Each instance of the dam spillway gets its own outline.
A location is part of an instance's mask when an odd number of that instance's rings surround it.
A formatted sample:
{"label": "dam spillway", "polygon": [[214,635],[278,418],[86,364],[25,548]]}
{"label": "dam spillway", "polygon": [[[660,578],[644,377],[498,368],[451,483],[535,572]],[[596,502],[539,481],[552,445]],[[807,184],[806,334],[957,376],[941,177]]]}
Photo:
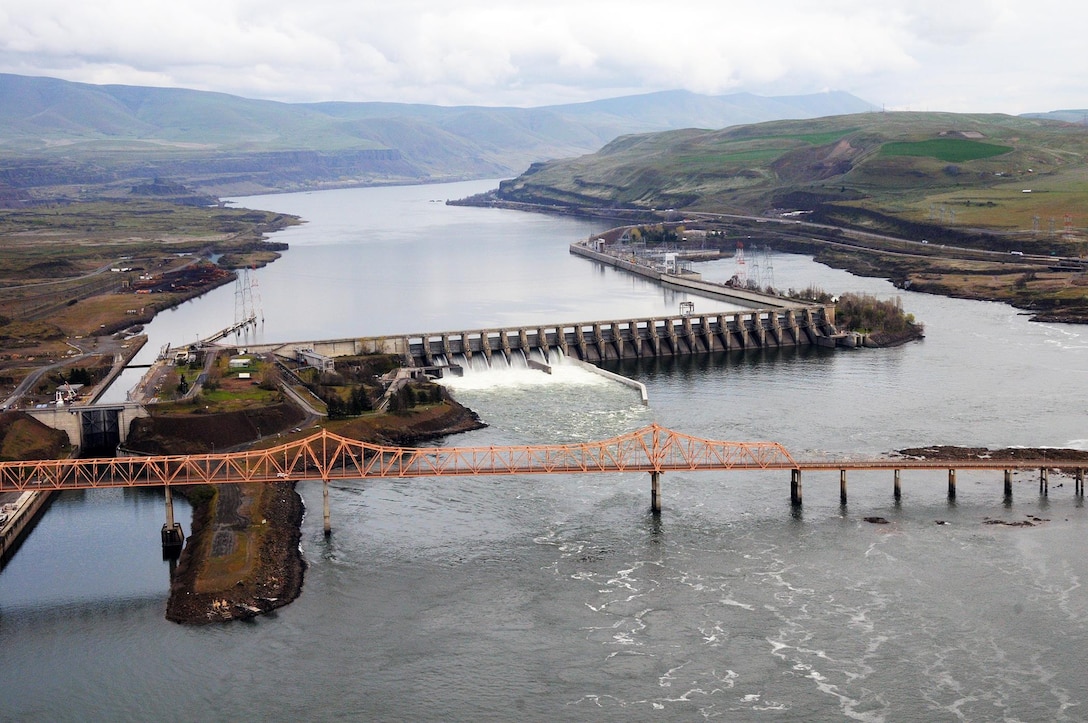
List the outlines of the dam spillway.
{"label": "dam spillway", "polygon": [[699,354],[726,351],[809,345],[835,346],[837,334],[832,321],[834,308],[815,307],[800,310],[788,309],[758,310],[707,315],[683,315],[642,319],[602,321],[542,326],[415,335],[407,338],[407,352],[417,366],[431,366],[437,357],[461,355],[467,358],[482,354],[487,359],[500,354],[507,358],[518,352],[528,355],[537,350],[557,349],[565,355],[587,362]]}
{"label": "dam spillway", "polygon": [[328,357],[349,356],[378,353],[400,355],[417,367],[439,366],[442,359],[483,357],[490,365],[492,358],[509,360],[514,356],[556,350],[565,355],[586,362],[678,356],[728,351],[817,345],[831,347],[843,345],[851,346],[852,335],[839,333],[834,326],[834,306],[813,305],[800,308],[757,309],[710,314],[684,314],[672,316],[497,328],[297,342],[250,347],[250,352],[273,352],[281,356],[294,357],[297,350],[304,348]]}

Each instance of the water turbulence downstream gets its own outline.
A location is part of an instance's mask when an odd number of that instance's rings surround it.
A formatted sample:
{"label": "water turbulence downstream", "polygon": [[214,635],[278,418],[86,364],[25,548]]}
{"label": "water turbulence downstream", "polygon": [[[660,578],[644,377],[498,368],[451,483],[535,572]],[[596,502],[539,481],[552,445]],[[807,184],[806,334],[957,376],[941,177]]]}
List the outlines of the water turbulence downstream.
{"label": "water turbulence downstream", "polygon": [[[558,349],[550,349],[547,356],[535,349],[528,361],[519,353],[512,354],[510,362],[503,356],[493,355],[490,366],[480,354],[467,360],[458,354],[450,363],[462,366],[463,376],[447,376],[439,381],[449,388],[457,400],[479,414],[483,422],[516,434],[510,442],[540,443],[596,440],[628,432],[652,421],[646,407],[641,404],[637,392],[617,382],[599,375],[566,358]],[[535,410],[530,416],[523,412],[528,408]],[[540,369],[547,364],[548,371]]]}

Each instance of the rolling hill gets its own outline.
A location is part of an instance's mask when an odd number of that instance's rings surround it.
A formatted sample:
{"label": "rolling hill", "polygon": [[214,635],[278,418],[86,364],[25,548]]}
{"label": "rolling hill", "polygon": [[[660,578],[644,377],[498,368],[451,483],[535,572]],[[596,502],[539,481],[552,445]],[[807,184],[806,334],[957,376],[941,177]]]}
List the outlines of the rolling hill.
{"label": "rolling hill", "polygon": [[711,97],[676,91],[538,108],[447,107],[407,104],[338,102],[289,104],[194,90],[75,83],[49,78],[0,74],[0,189],[24,198],[75,193],[63,186],[127,188],[142,179],[165,177],[206,193],[225,194],[328,186],[512,176],[537,161],[588,154],[620,135],[689,127],[716,128],[771,119],[808,118],[869,110],[871,104],[843,92],[772,98],[741,94]]}
{"label": "rolling hill", "polygon": [[1008,232],[1066,223],[1069,216],[1083,215],[1088,201],[1088,127],[1058,121],[996,115],[903,112],[850,114],[809,120],[779,121],[737,126],[715,131],[681,130],[619,137],[594,154],[535,164],[517,179],[503,182],[495,196],[496,200],[576,207],[668,208],[761,215],[783,210],[817,212],[829,223],[883,227],[905,223],[984,228]]}

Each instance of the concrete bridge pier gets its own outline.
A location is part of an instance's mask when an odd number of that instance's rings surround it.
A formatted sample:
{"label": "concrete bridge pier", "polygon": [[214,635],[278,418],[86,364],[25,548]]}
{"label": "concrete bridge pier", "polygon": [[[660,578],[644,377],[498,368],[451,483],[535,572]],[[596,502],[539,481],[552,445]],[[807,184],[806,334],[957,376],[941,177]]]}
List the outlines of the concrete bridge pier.
{"label": "concrete bridge pier", "polygon": [[793,469],[791,472],[791,486],[790,497],[791,505],[798,507],[802,505],[802,482],[800,469]]}
{"label": "concrete bridge pier", "polygon": [[670,348],[670,354],[676,356],[679,352],[679,339],[674,325],[671,319],[666,321],[666,331]]}
{"label": "concrete bridge pier", "polygon": [[575,327],[575,342],[578,349],[579,359],[586,361],[588,356],[587,345],[585,338],[584,331],[580,324]]}
{"label": "concrete bridge pier", "polygon": [[1010,500],[1013,496],[1012,483],[1012,470],[1007,468],[1004,472],[1004,496],[1006,500]]}
{"label": "concrete bridge pier", "polygon": [[479,332],[481,349],[487,362],[487,366],[490,367],[492,358],[492,350],[489,343],[488,335],[486,331]]}
{"label": "concrete bridge pier", "polygon": [[630,344],[633,351],[634,358],[641,358],[644,354],[642,343],[639,333],[638,324],[634,319],[628,321],[628,325],[630,336]]}
{"label": "concrete bridge pier", "polygon": [[796,345],[800,343],[799,338],[799,326],[793,309],[787,309],[785,313],[786,328],[789,332],[791,339],[791,343]]}
{"label": "concrete bridge pier", "polygon": [[1075,494],[1079,496],[1084,496],[1084,480],[1083,469],[1077,468],[1075,472]]}
{"label": "concrete bridge pier", "polygon": [[954,501],[956,497],[956,469],[949,469],[948,474],[948,497],[949,501]]}
{"label": "concrete bridge pier", "polygon": [[901,470],[895,468],[893,478],[893,497],[896,502],[900,501],[902,496],[901,489]]}
{"label": "concrete bridge pier", "polygon": [[659,515],[661,511],[660,478],[660,472],[656,471],[650,472],[651,480],[651,510],[654,515]]}
{"label": "concrete bridge pier", "polygon": [[847,471],[844,469],[840,469],[840,506],[847,506]]}
{"label": "concrete bridge pier", "polygon": [[325,537],[327,538],[331,536],[331,518],[329,502],[329,493],[328,480],[323,478],[323,528]]}
{"label": "concrete bridge pier", "polygon": [[772,311],[769,316],[769,328],[772,335],[777,346],[784,346],[786,343],[783,332],[783,329],[779,318],[777,312]]}
{"label": "concrete bridge pier", "polygon": [[169,486],[165,486],[165,505],[166,521],[162,527],[161,538],[163,555],[164,559],[176,559],[180,553],[184,543],[184,535],[181,524],[175,521],[172,499],[172,493]]}
{"label": "concrete bridge pier", "polygon": [[552,363],[550,357],[549,351],[552,345],[550,344],[545,331],[543,327],[537,329],[537,345],[543,356],[545,363],[550,364]]}
{"label": "concrete bridge pier", "polygon": [[647,331],[646,340],[650,346],[651,354],[654,356],[660,356],[660,343],[658,338],[656,326],[655,322],[651,320],[647,322],[646,332]]}
{"label": "concrete bridge pier", "polygon": [[701,341],[706,352],[711,352],[715,351],[715,340],[710,321],[707,317],[703,316],[698,320],[700,321],[699,328],[700,328],[699,335]]}
{"label": "concrete bridge pier", "polygon": [[1048,479],[1049,469],[1042,466],[1040,469],[1039,486],[1039,493],[1043,496],[1048,496],[1049,486],[1049,481]]}
{"label": "concrete bridge pier", "polygon": [[499,335],[500,348],[507,361],[508,365],[512,360],[512,349],[509,342],[509,338],[506,330],[500,330]]}

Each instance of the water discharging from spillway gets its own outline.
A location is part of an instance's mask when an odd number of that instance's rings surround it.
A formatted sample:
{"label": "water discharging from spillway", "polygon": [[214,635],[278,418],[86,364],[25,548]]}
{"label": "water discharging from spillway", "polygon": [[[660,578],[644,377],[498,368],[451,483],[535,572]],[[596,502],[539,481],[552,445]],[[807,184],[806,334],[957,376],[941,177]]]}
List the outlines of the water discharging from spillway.
{"label": "water discharging from spillway", "polygon": [[[517,442],[533,440],[549,443],[606,439],[652,422],[649,410],[643,405],[636,391],[571,362],[557,348],[549,351],[546,363],[542,354],[533,351],[533,361],[548,364],[551,373],[530,366],[518,351],[509,363],[502,355],[494,355],[490,367],[482,356],[476,355],[469,361],[457,355],[451,362],[462,366],[463,376],[447,376],[439,382],[448,387],[458,401],[478,413],[484,422],[518,437]],[[535,409],[534,415],[525,415],[524,409]]]}

